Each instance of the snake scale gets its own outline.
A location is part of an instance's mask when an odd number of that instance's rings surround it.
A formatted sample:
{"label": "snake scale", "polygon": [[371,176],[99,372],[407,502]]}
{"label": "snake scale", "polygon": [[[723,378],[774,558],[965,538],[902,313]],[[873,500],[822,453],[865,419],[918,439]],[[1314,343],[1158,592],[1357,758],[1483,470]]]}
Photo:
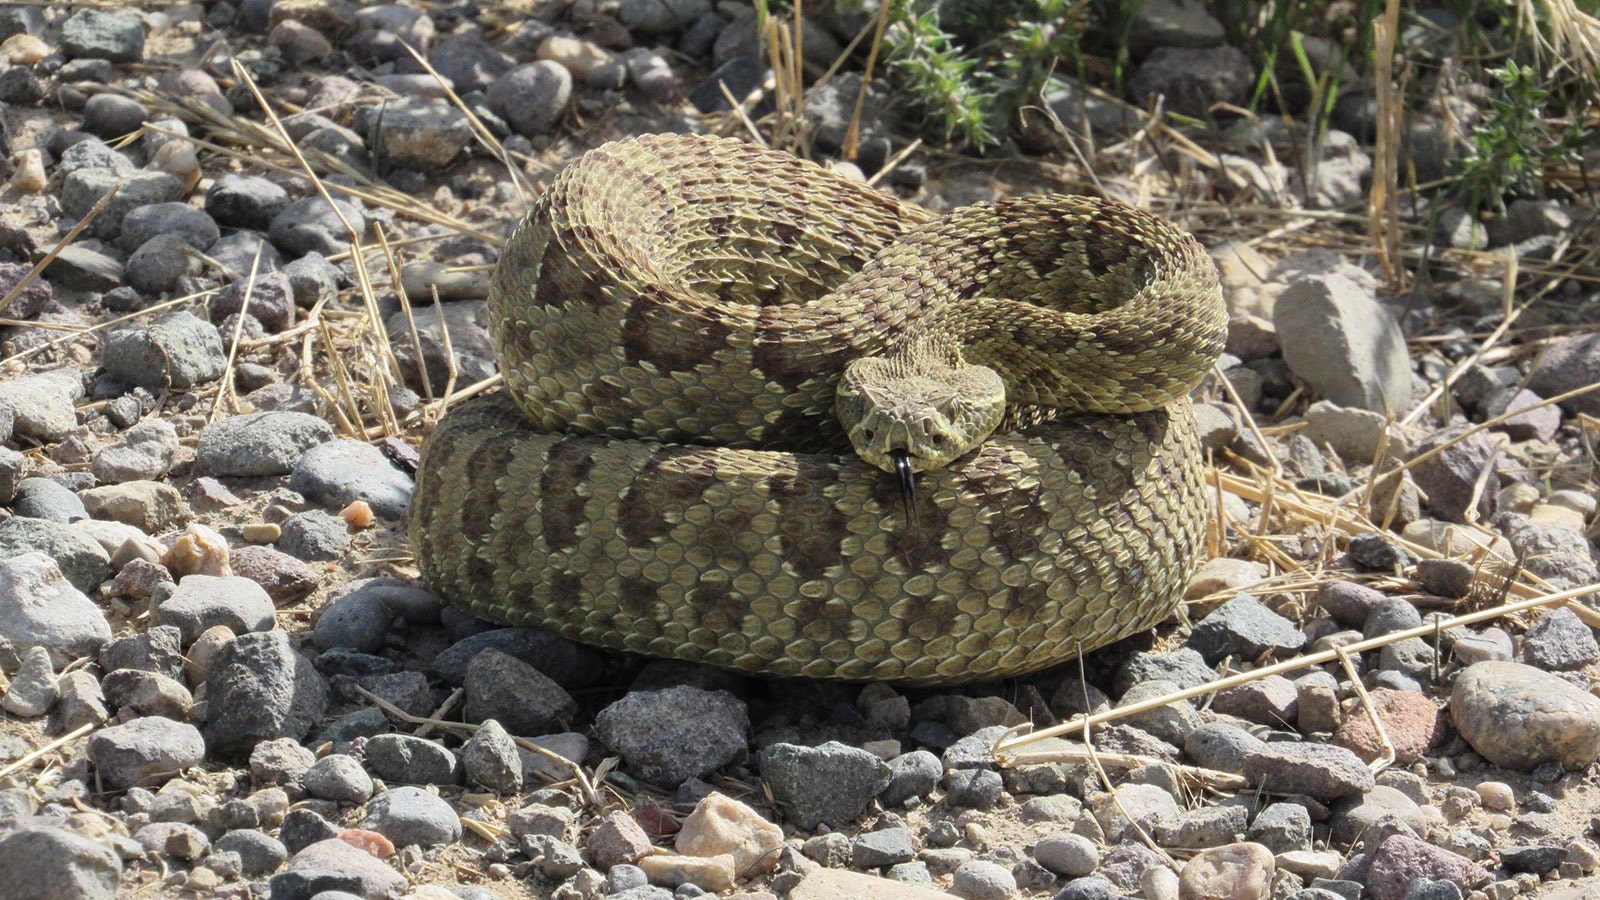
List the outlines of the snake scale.
{"label": "snake scale", "polygon": [[491,622],[541,627],[587,644],[768,675],[941,685],[1028,673],[1149,628],[1170,614],[1200,557],[1208,505],[1189,392],[1220,353],[1227,324],[1214,265],[1195,239],[1159,218],[1120,203],[1063,195],[1021,197],[962,208],[941,218],[797,157],[730,139],[658,134],[604,144],[558,175],[511,237],[490,283],[489,326],[507,389],[451,409],[423,446],[410,530],[424,577],[447,602]]}

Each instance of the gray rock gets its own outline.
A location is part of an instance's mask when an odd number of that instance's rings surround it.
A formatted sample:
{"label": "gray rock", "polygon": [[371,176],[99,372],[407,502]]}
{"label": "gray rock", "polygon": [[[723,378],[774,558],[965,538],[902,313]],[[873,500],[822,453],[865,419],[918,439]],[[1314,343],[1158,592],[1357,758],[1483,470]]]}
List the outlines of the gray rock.
{"label": "gray rock", "polygon": [[1543,404],[1543,398],[1534,392],[1523,389],[1506,388],[1496,391],[1485,397],[1482,405],[1485,417],[1497,418],[1509,414],[1509,418],[1495,427],[1495,431],[1503,432],[1514,441],[1538,440],[1545,441],[1553,439],[1560,427],[1562,414],[1558,406]]}
{"label": "gray rock", "polygon": [[1312,830],[1310,814],[1304,805],[1288,802],[1274,802],[1262,809],[1250,826],[1248,840],[1264,845],[1275,854],[1312,849]]}
{"label": "gray rock", "polygon": [[101,362],[110,376],[124,383],[159,390],[168,388],[185,389],[214,381],[222,375],[226,362],[226,354],[220,334],[214,326],[186,311],[158,316],[150,327],[125,328],[110,332]]}
{"label": "gray rock", "polygon": [[110,674],[119,669],[136,669],[177,679],[184,677],[184,645],[182,641],[182,632],[170,625],[157,625],[144,631],[119,637],[99,650],[99,666]]}
{"label": "gray rock", "polygon": [[210,847],[209,838],[195,826],[187,823],[168,821],[162,821],[147,825],[136,832],[133,837],[144,849],[146,853],[159,854],[173,859],[192,861],[203,855]]}
{"label": "gray rock", "polygon": [[1298,711],[1298,691],[1295,683],[1282,676],[1269,676],[1255,681],[1218,691],[1214,696],[1210,707],[1213,712],[1237,717],[1244,720],[1276,727],[1295,724]]}
{"label": "gray rock", "polygon": [[373,795],[374,787],[373,781],[355,758],[345,754],[334,753],[317,760],[301,777],[300,782],[310,795],[321,799],[358,805],[364,803]]}
{"label": "gray rock", "polygon": [[292,286],[287,276],[280,272],[259,272],[252,278],[248,276],[236,280],[210,298],[207,305],[209,316],[214,321],[220,321],[243,310],[261,324],[267,333],[279,333],[291,326],[294,321],[296,306]]}
{"label": "gray rock", "polygon": [[[1410,473],[1418,486],[1427,497],[1427,508],[1435,518],[1450,522],[1462,522],[1467,508],[1478,488],[1478,478],[1498,453],[1488,434],[1480,432],[1468,435],[1469,426],[1458,426],[1437,431],[1419,443],[1410,458]],[[1494,499],[1501,487],[1499,475],[1491,473],[1479,494],[1476,508],[1479,519],[1487,519],[1492,511]]]}
{"label": "gray rock", "polygon": [[[1201,724],[1200,715],[1188,701],[1178,701],[1123,717],[1121,723],[1141,730],[1159,739],[1177,746],[1182,746],[1188,734]],[[1179,688],[1175,683],[1157,679],[1138,683],[1130,688],[1118,701],[1118,707],[1131,706],[1153,698],[1176,692]]]}
{"label": "gray rock", "polygon": [[21,665],[13,676],[0,703],[11,714],[24,718],[38,717],[46,714],[59,698],[56,676],[51,664],[50,651],[41,645],[27,648],[22,655]]}
{"label": "gray rock", "polygon": [[364,751],[365,764],[372,773],[386,782],[396,784],[440,785],[461,783],[463,774],[462,766],[455,753],[435,742],[411,735],[399,734],[381,734],[368,739]]}
{"label": "gray rock", "polygon": [[339,559],[350,545],[349,527],[344,520],[321,510],[310,510],[290,517],[281,524],[282,532],[278,542],[279,549],[296,558],[308,561],[331,561]]}
{"label": "gray rock", "polygon": [[170,471],[176,460],[179,444],[177,433],[171,424],[163,419],[151,419],[140,423],[127,430],[116,443],[107,446],[97,452],[91,465],[91,471],[101,484],[159,479]]}
{"label": "gray rock", "polygon": [[17,485],[12,506],[13,515],[22,517],[46,520],[66,524],[89,517],[81,499],[71,490],[58,482],[48,478],[33,477],[22,479]]}
{"label": "gray rock", "polygon": [[[0,523],[0,560],[10,556],[14,563],[25,554],[41,554],[54,562],[51,569],[55,575],[63,575],[79,591],[91,591],[110,576],[110,556],[91,538],[70,525],[22,516],[14,516]],[[8,584],[0,574],[0,597],[6,597],[8,604],[31,604],[25,597],[15,591],[41,585],[52,578],[38,571],[35,563],[18,572],[31,572],[29,580]],[[63,594],[57,588],[47,594],[57,600]],[[87,621],[104,621],[104,617],[94,616]],[[101,633],[99,626],[94,626],[93,635]],[[111,636],[107,633],[102,642]]]}
{"label": "gray rock", "polygon": [[237,853],[240,860],[242,874],[247,878],[259,878],[271,874],[281,867],[287,858],[288,851],[282,842],[260,831],[249,829],[240,829],[227,832],[213,842],[213,847],[219,851]]}
{"label": "gray rock", "polygon": [[576,814],[571,810],[564,807],[550,806],[542,804],[531,804],[509,814],[507,818],[507,825],[511,830],[513,837],[519,840],[530,835],[544,835],[562,839],[576,821]]}
{"label": "gray rock", "polygon": [[[628,77],[633,85],[646,96],[657,102],[662,102],[671,98],[677,91],[676,79],[670,64],[662,54],[648,51],[635,51],[627,56]],[[709,18],[721,21],[715,14],[708,14]]]}
{"label": "gray rock", "polygon": [[343,221],[321,196],[312,196],[288,204],[273,217],[268,233],[273,244],[292,258],[297,258],[309,252],[316,252],[328,256],[347,251],[351,240],[351,235],[344,222],[360,236],[365,234],[367,226],[366,216],[354,203],[340,199],[333,200],[343,214]]}
{"label": "gray rock", "polygon": [[[1151,52],[1129,81],[1128,90],[1138,103],[1159,95],[1166,96],[1167,108],[1190,115],[1202,115],[1210,105],[1220,102],[1246,103],[1252,80],[1250,64],[1242,52],[1230,46],[1205,47],[1201,48],[1164,46]],[[1290,341],[1286,335],[1283,339],[1286,351]]]}
{"label": "gray rock", "polygon": [[1293,283],[1280,295],[1274,310],[1274,321],[1279,333],[1285,360],[1292,371],[1333,403],[1380,413],[1407,409],[1412,391],[1410,358],[1401,331],[1391,315],[1375,299],[1371,290],[1339,274],[1301,278]]}
{"label": "gray rock", "polygon": [[145,107],[133,99],[118,94],[104,93],[91,96],[83,107],[83,130],[102,138],[113,139],[138,131],[149,115]]}
{"label": "gray rock", "polygon": [[233,277],[241,277],[249,273],[253,263],[258,271],[272,271],[284,268],[283,258],[276,247],[258,231],[240,230],[224,235],[206,251],[206,255],[217,262]]}
{"label": "gray rock", "polygon": [[711,3],[707,0],[624,0],[617,13],[618,20],[633,33],[649,35],[678,31],[686,27],[711,10]]}
{"label": "gray rock", "polygon": [[[43,312],[49,304],[53,295],[51,283],[47,279],[35,278],[14,298],[6,309],[7,318],[31,319]],[[28,274],[32,267],[10,262],[0,263],[0,296],[5,296],[17,287]],[[0,437],[5,437],[5,428],[0,428]]]}
{"label": "gray rock", "polygon": [[1237,659],[1254,660],[1269,652],[1289,656],[1305,645],[1305,635],[1293,623],[1263,606],[1250,595],[1241,594],[1223,604],[1195,625],[1186,646],[1200,652],[1207,662],[1214,664],[1231,655]]}
{"label": "gray rock", "polygon": [[132,669],[111,671],[104,677],[102,684],[105,700],[112,708],[146,716],[159,716],[178,721],[186,721],[193,704],[193,696],[185,685],[171,677],[155,672]]}
{"label": "gray rock", "polygon": [[1393,597],[1384,597],[1371,610],[1362,625],[1363,636],[1370,639],[1417,627],[1422,624],[1421,615],[1412,604],[1403,598]]}
{"label": "gray rock", "polygon": [[1507,768],[1526,771],[1550,762],[1559,762],[1569,770],[1580,770],[1600,758],[1600,699],[1555,675],[1515,662],[1486,661],[1473,664],[1459,674],[1452,690],[1450,709],[1453,721],[1460,734],[1482,757]]}
{"label": "gray rock", "polygon": [[211,423],[201,430],[196,448],[196,466],[202,471],[221,476],[253,477],[289,474],[306,451],[334,439],[333,429],[326,421],[306,413],[275,411],[234,416]]}
{"label": "gray rock", "polygon": [[547,60],[539,60],[515,67],[496,78],[488,88],[486,96],[491,109],[508,123],[516,133],[530,138],[546,134],[563,115],[571,98],[572,88],[572,74],[558,63]]}
{"label": "gray rock", "polygon": [[130,210],[123,220],[117,246],[128,252],[135,251],[157,236],[167,235],[179,237],[195,251],[204,251],[217,241],[221,231],[210,215],[183,202],[167,202],[146,205]]}
{"label": "gray rock", "polygon": [[474,723],[494,718],[517,734],[539,734],[557,720],[570,720],[577,712],[576,702],[562,687],[534,667],[517,658],[491,648],[475,656],[469,665],[464,683],[465,695],[465,717]]}
{"label": "gray rock", "polygon": [[947,770],[941,782],[945,792],[944,803],[952,808],[988,810],[998,806],[1004,795],[1004,782],[998,772],[983,767]]}
{"label": "gray rock", "polygon": [[179,200],[184,192],[183,185],[177,178],[164,172],[149,170],[136,170],[120,174],[110,169],[98,168],[81,168],[68,173],[62,183],[61,204],[64,214],[81,220],[114,187],[119,187],[118,193],[84,231],[89,236],[107,240],[115,238],[120,232],[123,219],[131,211],[140,207]]}
{"label": "gray rock", "polygon": [[309,900],[322,891],[346,891],[371,900],[376,900],[400,894],[410,885],[406,878],[364,850],[335,837],[308,845],[294,854],[286,871],[272,877],[270,895],[275,900]]}
{"label": "gray rock", "polygon": [[1054,900],[1119,900],[1122,896],[1116,885],[1102,877],[1094,876],[1075,879],[1067,883],[1055,896]]}
{"label": "gray rock", "polygon": [[1526,634],[1523,646],[1523,661],[1532,666],[1548,671],[1569,671],[1583,668],[1600,656],[1600,645],[1596,641],[1592,629],[1567,607],[1561,607],[1545,613]]}
{"label": "gray rock", "polygon": [[99,683],[91,672],[84,670],[77,670],[63,674],[57,679],[56,686],[59,697],[50,721],[50,727],[53,733],[66,733],[85,725],[98,726],[109,719],[110,713],[106,707]]}
{"label": "gray rock", "polygon": [[858,869],[873,869],[910,861],[916,857],[915,841],[910,829],[903,827],[892,827],[861,834],[851,844],[851,865]]}
{"label": "gray rock", "polygon": [[[121,258],[94,249],[89,245],[74,244],[66,247],[46,266],[45,275],[58,287],[76,291],[95,292],[111,292],[123,285],[125,272]],[[103,174],[103,170],[90,170],[95,173]]]}
{"label": "gray rock", "polygon": [[1215,847],[1242,840],[1248,825],[1248,811],[1242,806],[1202,806],[1197,808],[1181,810],[1176,814],[1163,817],[1155,823],[1154,838],[1163,847],[1184,848],[1202,848]]}
{"label": "gray rock", "polygon": [[1378,784],[1370,791],[1362,795],[1349,797],[1334,805],[1330,823],[1330,839],[1335,846],[1351,847],[1359,842],[1367,843],[1367,850],[1374,849],[1379,840],[1371,840],[1387,822],[1399,822],[1416,835],[1426,833],[1428,820],[1419,805],[1399,790]]}
{"label": "gray rock", "polygon": [[88,741],[88,757],[101,783],[109,790],[122,790],[138,785],[159,784],[184,768],[199,765],[205,760],[206,746],[199,731],[194,726],[155,716],[149,716],[95,732]]}
{"label": "gray rock", "polygon": [[249,764],[252,777],[258,784],[288,784],[297,783],[316,761],[315,755],[293,738],[279,738],[261,741],[250,751]]}
{"label": "gray rock", "polygon": [[242,753],[261,741],[284,737],[301,740],[322,715],[327,703],[327,687],[310,663],[293,651],[288,635],[279,629],[242,635],[224,645],[212,663],[205,685],[209,703],[206,731],[207,743],[217,753]]}
{"label": "gray rock", "polygon": [[1471,564],[1461,560],[1451,559],[1422,559],[1416,563],[1416,576],[1425,591],[1435,595],[1455,599],[1464,598],[1470,591],[1475,579],[1475,570]]}
{"label": "gray rock", "polygon": [[0,526],[0,636],[19,646],[44,646],[59,665],[82,656],[94,655],[111,637],[111,629],[103,613],[76,585],[70,583],[53,559],[20,543],[13,544],[6,539],[6,528],[21,518],[16,516]]}
{"label": "gray rock", "polygon": [[1195,649],[1185,647],[1167,653],[1139,652],[1130,655],[1117,672],[1112,688],[1119,697],[1137,683],[1152,680],[1164,680],[1172,682],[1185,689],[1208,683],[1216,678],[1216,674],[1207,664],[1203,656]]}
{"label": "gray rock", "polygon": [[1136,52],[1146,52],[1154,48],[1166,46],[1181,47],[1213,47],[1223,43],[1225,35],[1223,25],[1207,11],[1205,4],[1194,0],[1155,0],[1137,7],[1127,37],[1130,47],[1137,48]]}
{"label": "gray rock", "polygon": [[1373,774],[1356,754],[1342,747],[1328,745],[1285,743],[1270,743],[1256,749],[1245,757],[1241,773],[1253,783],[1279,793],[1302,793],[1320,800],[1330,800],[1371,790],[1375,783]]}
{"label": "gray rock", "polygon": [[[512,59],[487,43],[477,30],[466,30],[440,38],[434,49],[430,60],[439,73],[451,81],[458,93],[464,94],[487,89],[497,78],[515,65]],[[523,31],[529,26],[525,22]]]}
{"label": "gray rock", "polygon": [[660,690],[631,692],[602,710],[595,718],[595,732],[604,744],[623,758],[630,773],[646,782],[665,787],[675,787],[692,778],[700,778],[741,757],[748,747],[747,735],[750,725],[746,704],[725,691],[713,691],[682,684]]}
{"label": "gray rock", "polygon": [[176,626],[182,633],[185,644],[195,641],[206,629],[220,625],[228,627],[236,634],[266,631],[276,627],[276,610],[271,598],[261,586],[250,579],[234,576],[189,575],[181,579],[169,598],[155,609],[154,620],[159,624]]}
{"label": "gray rock", "polygon": [[936,787],[943,772],[943,767],[939,758],[927,750],[917,750],[897,756],[889,761],[891,779],[880,795],[881,802],[887,807],[903,806],[913,798],[924,798]]}
{"label": "gray rock", "polygon": [[511,737],[496,720],[486,720],[462,749],[462,762],[467,781],[497,793],[514,795],[521,790],[523,782],[522,764],[516,746]]}
{"label": "gray rock", "polygon": [[[748,97],[762,84],[765,68],[758,58],[748,55],[738,55],[721,62],[708,78],[690,91],[688,99],[692,105],[702,113],[711,113],[729,110],[728,95],[740,101]],[[723,40],[720,36],[716,46],[722,47]],[[730,31],[725,28],[724,36]]]}
{"label": "gray rock", "polygon": [[340,830],[333,825],[315,810],[308,807],[291,808],[285,815],[279,829],[279,838],[291,855],[320,842],[336,838]]}
{"label": "gray rock", "polygon": [[518,628],[497,628],[464,637],[435,658],[433,666],[440,678],[450,684],[462,685],[469,664],[474,657],[487,648],[497,649],[532,665],[564,687],[571,689],[594,684],[604,673],[604,658],[598,652],[541,630]]}
{"label": "gray rock", "polygon": [[[453,352],[458,378],[470,382],[490,377],[499,371],[494,359],[493,341],[486,328],[485,302],[481,301],[458,301],[439,308],[428,305],[414,307],[412,320],[408,322],[402,313],[396,313],[388,319],[385,326],[407,384],[419,391],[423,391],[422,373],[425,369],[429,386],[441,386],[447,382]],[[411,328],[414,323],[418,340],[411,340]],[[443,335],[447,327],[450,339],[448,348]],[[417,347],[419,341],[421,345],[420,363]]]}
{"label": "gray rock", "polygon": [[79,374],[66,368],[0,381],[0,406],[8,407],[13,417],[12,432],[15,437],[31,438],[45,444],[55,443],[63,439],[76,425],[75,403],[84,395],[83,379]]}
{"label": "gray rock", "polygon": [[1555,589],[1566,589],[1600,580],[1600,570],[1591,544],[1582,532],[1572,526],[1560,523],[1530,520],[1517,515],[1506,514],[1496,519],[1515,552],[1529,571],[1548,581]]}
{"label": "gray rock", "polygon": [[950,893],[967,900],[1006,900],[1014,895],[1017,889],[1017,882],[1009,868],[990,861],[974,859],[962,864],[952,875]]}
{"label": "gray rock", "polygon": [[[1557,340],[1546,347],[1528,380],[1528,389],[1543,397],[1553,397],[1600,381],[1600,334],[1584,334]],[[1562,404],[1563,408],[1575,413],[1586,413],[1592,416],[1600,414],[1600,392],[1589,392],[1572,398]]]}
{"label": "gray rock", "polygon": [[413,486],[411,478],[392,466],[376,447],[359,441],[341,439],[321,444],[306,451],[295,465],[289,481],[290,488],[325,506],[341,508],[359,499],[367,502],[378,516],[390,519],[402,519],[408,511]]}
{"label": "gray rock", "polygon": [[398,847],[413,845],[428,847],[460,840],[463,828],[455,811],[443,799],[420,788],[406,786],[389,790],[375,797],[367,804],[366,815],[359,827],[381,833]]}
{"label": "gray rock", "polygon": [[80,496],[93,522],[81,522],[76,528],[102,542],[102,546],[120,547],[129,537],[112,536],[110,544],[98,530],[99,523],[116,522],[132,526],[145,534],[156,534],[171,525],[180,525],[189,519],[189,512],[176,488],[162,482],[143,480],[101,486],[83,491]]}
{"label": "gray rock", "polygon": [[1351,562],[1359,571],[1379,573],[1398,573],[1411,564],[1412,558],[1396,543],[1379,533],[1366,533],[1353,536],[1348,544],[1347,551]]}
{"label": "gray rock", "polygon": [[824,822],[836,828],[852,823],[869,808],[877,794],[887,786],[892,776],[889,766],[871,754],[838,742],[831,741],[815,748],[783,743],[768,746],[760,755],[760,772],[774,798],[798,828],[812,830]]}
{"label": "gray rock", "polygon": [[[0,505],[12,505],[18,488],[21,482],[27,480],[21,477],[25,461],[23,455],[8,447],[0,446]],[[10,436],[11,414],[9,406],[0,405],[0,435],[4,435],[7,441]]]}
{"label": "gray rock", "polygon": [[337,647],[354,649],[363,653],[375,653],[382,648],[393,616],[386,604],[376,595],[361,591],[353,591],[338,599],[318,617],[313,634],[315,644],[319,649],[326,650]]}
{"label": "gray rock", "polygon": [[1184,750],[1198,765],[1226,772],[1237,773],[1242,771],[1245,757],[1264,747],[1265,743],[1240,727],[1222,722],[1206,722],[1192,730],[1185,739]]}
{"label": "gray rock", "polygon": [[1065,877],[1077,878],[1089,875],[1100,865],[1100,852],[1095,842],[1086,837],[1070,832],[1061,832],[1041,839],[1036,843],[1033,853],[1036,860],[1049,871]]}
{"label": "gray rock", "polygon": [[273,217],[288,205],[289,197],[284,188],[264,177],[246,174],[228,173],[218,178],[207,192],[205,200],[205,211],[219,226],[264,231],[269,228]]}
{"label": "gray rock", "polygon": [[1410,437],[1398,427],[1391,428],[1386,417],[1380,412],[1343,406],[1321,399],[1305,411],[1306,428],[1303,433],[1318,447],[1331,447],[1340,458],[1351,466],[1370,465],[1381,447],[1387,460],[1402,457],[1410,451]]}
{"label": "gray rock", "polygon": [[297,307],[309,310],[319,302],[330,302],[337,298],[339,277],[339,270],[318,253],[312,252],[283,266],[281,271],[289,278]]}
{"label": "gray rock", "polygon": [[0,871],[20,876],[9,879],[7,893],[11,900],[115,900],[122,867],[122,859],[107,846],[67,830],[40,825],[28,825],[0,834]]}
{"label": "gray rock", "polygon": [[136,10],[85,8],[79,10],[69,17],[62,27],[61,38],[61,50],[68,58],[86,58],[103,59],[115,63],[138,62],[142,57],[144,42],[144,28]]}
{"label": "gray rock", "polygon": [[374,154],[392,166],[419,171],[433,171],[446,167],[472,144],[472,127],[465,114],[447,101],[405,96],[378,107],[362,107],[372,111],[365,116],[357,112],[356,127],[368,130],[375,135]]}
{"label": "gray rock", "polygon": [[1463,666],[1490,660],[1509,661],[1513,659],[1515,651],[1514,641],[1504,630],[1496,627],[1491,627],[1477,633],[1466,631],[1457,637],[1451,649],[1452,654]]}

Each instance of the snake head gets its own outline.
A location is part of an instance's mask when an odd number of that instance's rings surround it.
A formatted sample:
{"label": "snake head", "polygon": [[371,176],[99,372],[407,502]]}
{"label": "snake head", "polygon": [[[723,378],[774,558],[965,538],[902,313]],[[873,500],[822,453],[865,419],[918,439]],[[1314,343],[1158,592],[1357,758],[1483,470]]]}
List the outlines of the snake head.
{"label": "snake head", "polygon": [[964,362],[956,351],[918,343],[882,357],[861,357],[846,365],[835,392],[835,411],[859,457],[869,464],[903,478],[908,465],[912,473],[943,468],[985,440],[1002,421],[1006,406],[1004,382],[993,369]]}

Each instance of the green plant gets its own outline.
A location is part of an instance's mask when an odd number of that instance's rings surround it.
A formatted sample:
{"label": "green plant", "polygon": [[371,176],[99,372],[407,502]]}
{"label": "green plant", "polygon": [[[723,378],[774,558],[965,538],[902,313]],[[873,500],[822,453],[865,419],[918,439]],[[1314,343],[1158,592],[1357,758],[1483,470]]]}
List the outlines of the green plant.
{"label": "green plant", "polygon": [[1489,71],[1499,83],[1499,95],[1492,100],[1487,115],[1473,131],[1468,154],[1461,162],[1459,188],[1469,208],[1504,210],[1506,197],[1530,197],[1540,194],[1545,162],[1566,157],[1570,152],[1570,141],[1553,142],[1543,118],[1544,107],[1549,97],[1539,72],[1532,66],[1509,60],[1501,67]]}
{"label": "green plant", "polygon": [[924,0],[895,3],[883,41],[891,73],[901,81],[934,131],[975,151],[998,147],[1010,133],[1023,106],[1036,102],[1055,70],[1064,63],[1078,65],[1081,4],[1072,0],[948,0],[942,4]]}

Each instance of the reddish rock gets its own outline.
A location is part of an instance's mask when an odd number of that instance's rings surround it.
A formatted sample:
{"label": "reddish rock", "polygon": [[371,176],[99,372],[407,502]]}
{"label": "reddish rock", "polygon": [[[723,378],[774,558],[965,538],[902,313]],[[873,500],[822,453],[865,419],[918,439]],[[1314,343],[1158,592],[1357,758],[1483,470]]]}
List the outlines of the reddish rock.
{"label": "reddish rock", "polygon": [[[1372,705],[1394,749],[1396,763],[1409,764],[1420,758],[1444,733],[1445,721],[1443,714],[1427,697],[1419,692],[1389,689],[1371,691]],[[1381,757],[1383,753],[1379,737],[1372,720],[1363,707],[1357,706],[1348,713],[1334,735],[1333,743],[1348,748],[1369,763]]]}
{"label": "reddish rock", "polygon": [[1461,888],[1464,894],[1492,881],[1490,873],[1462,855],[1438,847],[1416,838],[1396,834],[1385,840],[1374,855],[1366,879],[1366,886],[1371,900],[1404,900],[1410,883],[1417,878],[1451,881]]}
{"label": "reddish rock", "polygon": [[618,864],[634,864],[652,852],[651,841],[642,827],[628,813],[621,811],[613,811],[605,816],[588,837],[588,854],[592,863],[603,872]]}

